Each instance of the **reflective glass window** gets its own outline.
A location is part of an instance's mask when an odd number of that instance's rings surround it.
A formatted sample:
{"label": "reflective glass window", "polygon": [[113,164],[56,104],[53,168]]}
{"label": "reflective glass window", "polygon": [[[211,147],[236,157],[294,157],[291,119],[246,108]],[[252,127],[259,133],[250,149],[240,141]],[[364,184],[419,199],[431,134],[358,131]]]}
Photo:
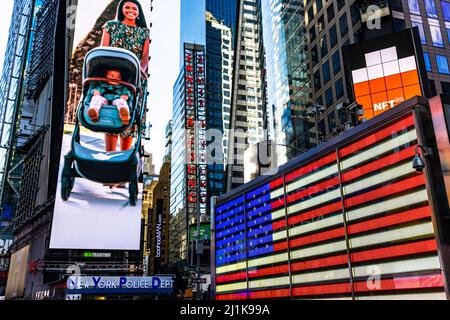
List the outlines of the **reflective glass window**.
{"label": "reflective glass window", "polygon": [[444,74],[450,74],[449,70],[448,61],[446,56],[436,55],[436,63],[438,68],[438,72]]}
{"label": "reflective glass window", "polygon": [[442,36],[441,31],[439,26],[436,26],[430,25],[430,31],[433,45],[439,47],[444,47],[443,39]]}
{"label": "reflective glass window", "polygon": [[418,0],[408,0],[408,3],[409,9],[411,13],[420,15],[420,11],[419,4]]}
{"label": "reflective glass window", "polygon": [[430,57],[428,53],[426,52],[424,52],[424,62],[425,60],[426,71],[431,72],[432,70],[430,59]]}

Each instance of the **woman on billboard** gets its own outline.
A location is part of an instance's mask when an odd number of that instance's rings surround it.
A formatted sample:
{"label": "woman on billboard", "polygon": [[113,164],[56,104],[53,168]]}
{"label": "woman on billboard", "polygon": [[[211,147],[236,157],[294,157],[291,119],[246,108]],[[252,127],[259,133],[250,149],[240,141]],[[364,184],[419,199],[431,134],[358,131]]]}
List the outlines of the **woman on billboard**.
{"label": "woman on billboard", "polygon": [[[145,19],[141,4],[136,0],[122,0],[118,6],[116,20],[109,21],[104,25],[101,46],[108,46],[122,48],[133,52],[141,60],[141,72],[144,78],[147,78],[147,74],[149,59],[149,54],[150,32]],[[136,134],[135,126],[120,133],[120,148],[123,152],[131,147],[132,141]],[[105,136],[105,145],[106,151],[116,151],[118,139],[118,135],[106,133]]]}

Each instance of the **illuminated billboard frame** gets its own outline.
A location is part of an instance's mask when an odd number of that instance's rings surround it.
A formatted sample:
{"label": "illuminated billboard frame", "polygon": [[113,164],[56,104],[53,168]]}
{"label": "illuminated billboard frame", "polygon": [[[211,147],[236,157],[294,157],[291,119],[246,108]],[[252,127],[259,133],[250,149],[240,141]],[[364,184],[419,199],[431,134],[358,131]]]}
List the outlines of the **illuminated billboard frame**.
{"label": "illuminated billboard frame", "polygon": [[[142,150],[142,142],[137,139],[141,134],[138,129],[130,150],[105,153],[105,134],[101,132],[94,132],[80,126],[78,133],[80,140],[79,144],[72,143],[74,139],[77,128],[70,119],[81,114],[77,108],[81,106],[77,100],[73,91],[74,87],[78,93],[81,80],[80,71],[83,72],[84,80],[89,76],[89,69],[93,69],[93,65],[107,64],[109,68],[115,68],[118,64],[119,58],[128,63],[126,68],[122,67],[122,73],[133,64],[136,71],[136,76],[126,77],[122,74],[125,79],[133,82],[137,86],[136,79],[139,79],[139,60],[129,56],[131,52],[118,48],[109,48],[90,55],[92,63],[90,68],[86,68],[82,71],[77,66],[72,65],[69,82],[76,87],[69,86],[68,90],[72,90],[68,96],[72,97],[66,107],[66,114],[61,149],[58,180],[53,216],[49,249],[60,250],[104,250],[133,251],[137,253],[141,248],[141,206],[142,202],[141,195],[136,192],[140,189],[137,177],[143,162],[138,159]],[[98,182],[81,177],[80,171],[86,172],[87,166],[97,179],[99,174],[108,179],[116,174],[122,178],[125,173],[129,175],[128,183],[124,186],[120,184],[112,185],[118,181],[113,178]],[[86,17],[79,14],[75,23],[75,35],[86,26]],[[141,1],[148,24],[150,11],[146,4],[150,4],[150,0]],[[74,161],[65,155],[73,154],[76,148],[79,159],[85,158],[90,161]],[[117,160],[117,163],[124,163],[122,167],[110,169],[116,159],[123,159],[130,154],[129,161]],[[102,31],[101,26],[98,30],[94,30],[80,42],[88,41],[93,34]],[[108,117],[107,110],[115,110],[114,106],[110,105],[100,108]],[[78,1],[78,8],[88,5],[89,0]],[[146,100],[143,90],[137,90],[142,100]],[[65,162],[70,159],[73,163],[64,170]],[[66,199],[62,194],[66,194],[69,189],[70,198]],[[93,159],[98,160],[96,166],[92,166]],[[145,110],[146,106],[140,104],[141,110]],[[88,48],[92,43],[83,43]],[[129,99],[130,110],[133,99]],[[135,117],[140,117],[139,113],[135,111]],[[96,37],[98,46],[101,38]],[[105,9],[113,4],[105,4]],[[132,132],[134,128],[130,127],[128,132]],[[115,15],[116,9],[110,11]],[[73,48],[81,48],[75,44]],[[102,10],[99,15],[107,12]],[[75,183],[71,180],[76,176]],[[119,50],[124,50],[123,56]],[[113,57],[115,63],[110,63]],[[84,58],[79,54],[78,59]],[[106,18],[102,16],[98,21]],[[120,120],[116,116],[115,121]],[[109,18],[115,19],[113,15]]]}
{"label": "illuminated billboard frame", "polygon": [[430,97],[427,76],[424,66],[422,49],[416,29],[408,29],[396,33],[364,41],[344,48],[344,57],[346,68],[348,93],[350,97],[363,107],[364,115],[360,118],[370,119],[390,109],[415,96],[423,96]]}

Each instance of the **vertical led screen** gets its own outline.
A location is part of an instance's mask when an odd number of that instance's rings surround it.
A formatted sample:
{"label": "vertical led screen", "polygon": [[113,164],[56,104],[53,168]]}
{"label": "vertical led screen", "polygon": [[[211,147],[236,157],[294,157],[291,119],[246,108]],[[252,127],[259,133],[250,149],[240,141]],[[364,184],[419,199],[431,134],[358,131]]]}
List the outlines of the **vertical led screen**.
{"label": "vertical led screen", "polygon": [[[150,37],[149,25],[150,1],[145,0],[120,6],[120,1],[97,1],[79,0],[76,20],[74,49],[69,70],[69,90],[61,152],[60,169],[50,241],[50,249],[140,250],[141,232],[141,176],[144,122],[147,99],[147,81],[145,75],[147,66]],[[134,21],[135,25],[123,24],[124,19]]]}
{"label": "vertical led screen", "polygon": [[351,139],[293,165],[283,168],[283,173],[267,179],[256,187],[250,187],[219,203],[215,208],[216,276],[216,299],[304,298],[309,299],[445,299],[444,282],[432,221],[432,211],[427,194],[425,175],[412,169],[412,164],[417,138],[413,114],[409,114],[369,132],[362,136]]}
{"label": "vertical led screen", "polygon": [[190,216],[196,216],[196,213],[206,215],[207,211],[207,203],[206,148],[206,115],[205,92],[205,59],[204,48],[201,46],[190,46],[186,45],[184,58],[185,66],[186,128],[187,157],[186,161],[187,165],[188,212]]}
{"label": "vertical led screen", "polygon": [[372,118],[414,96],[421,96],[425,94],[420,80],[423,73],[419,69],[418,53],[415,48],[413,33],[410,29],[401,32],[366,41],[353,45],[348,48],[348,61],[352,88],[355,100],[363,107],[364,111],[363,117],[367,119]]}

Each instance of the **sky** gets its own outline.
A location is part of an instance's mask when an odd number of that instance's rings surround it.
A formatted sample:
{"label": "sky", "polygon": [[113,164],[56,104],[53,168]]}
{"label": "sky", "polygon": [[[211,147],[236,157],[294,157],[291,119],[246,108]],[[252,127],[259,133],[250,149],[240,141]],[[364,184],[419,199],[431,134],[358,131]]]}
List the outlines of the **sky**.
{"label": "sky", "polygon": [[[150,133],[150,141],[145,142],[146,150],[153,154],[156,173],[158,173],[165,153],[165,132],[166,126],[172,115],[172,90],[179,71],[179,36],[180,0],[153,0],[153,12],[150,13],[150,0],[141,0],[142,7],[146,13],[146,19],[148,24],[152,23],[150,52],[151,60],[149,66],[150,77],[149,82],[149,111],[147,117],[152,125]],[[98,17],[111,0],[79,0],[76,24],[74,47],[89,32]],[[0,12],[2,12],[2,19],[0,19],[0,70],[3,70],[3,60],[5,52],[12,9],[14,0],[0,0]]]}

